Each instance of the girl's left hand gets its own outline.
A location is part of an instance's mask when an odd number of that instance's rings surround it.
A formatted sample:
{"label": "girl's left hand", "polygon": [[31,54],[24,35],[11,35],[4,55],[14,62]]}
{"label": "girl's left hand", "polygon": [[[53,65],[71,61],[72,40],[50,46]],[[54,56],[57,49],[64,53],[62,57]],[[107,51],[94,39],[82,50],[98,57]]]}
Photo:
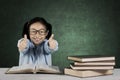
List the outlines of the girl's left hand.
{"label": "girl's left hand", "polygon": [[56,45],[56,40],[54,38],[54,34],[52,34],[49,39],[49,41],[48,39],[50,49],[55,49],[57,44]]}

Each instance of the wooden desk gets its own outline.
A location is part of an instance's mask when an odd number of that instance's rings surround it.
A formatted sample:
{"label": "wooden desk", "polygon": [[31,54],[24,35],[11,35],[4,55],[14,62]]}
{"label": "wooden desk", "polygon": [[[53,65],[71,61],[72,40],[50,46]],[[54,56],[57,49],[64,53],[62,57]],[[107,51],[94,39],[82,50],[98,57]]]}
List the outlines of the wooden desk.
{"label": "wooden desk", "polygon": [[51,74],[5,74],[5,73],[8,68],[0,68],[0,80],[82,80],[80,79],[85,80],[120,80],[120,69],[114,69],[114,74],[113,75],[101,76],[95,77],[85,78],[81,78],[65,75]]}

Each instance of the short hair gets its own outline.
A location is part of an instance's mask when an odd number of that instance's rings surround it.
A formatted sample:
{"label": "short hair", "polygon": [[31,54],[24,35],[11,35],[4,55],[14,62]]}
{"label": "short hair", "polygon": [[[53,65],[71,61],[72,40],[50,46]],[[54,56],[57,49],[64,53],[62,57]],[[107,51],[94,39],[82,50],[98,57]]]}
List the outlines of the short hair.
{"label": "short hair", "polygon": [[47,34],[46,39],[49,39],[52,33],[52,25],[45,20],[44,18],[40,17],[36,17],[34,18],[29,21],[27,21],[24,25],[22,35],[23,38],[26,33],[28,39],[30,40],[30,34],[29,36],[30,32],[30,26],[34,23],[38,22],[44,25],[46,29],[47,32],[48,30],[48,36]]}

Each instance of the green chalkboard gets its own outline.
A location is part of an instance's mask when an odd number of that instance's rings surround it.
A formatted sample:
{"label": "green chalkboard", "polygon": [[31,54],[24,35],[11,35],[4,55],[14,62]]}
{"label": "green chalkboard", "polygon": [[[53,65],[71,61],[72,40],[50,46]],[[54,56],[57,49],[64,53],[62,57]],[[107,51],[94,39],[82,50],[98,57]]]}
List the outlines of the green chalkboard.
{"label": "green chalkboard", "polygon": [[18,64],[19,57],[19,53],[17,49],[17,42],[21,37],[22,30],[24,22],[25,22],[30,19],[37,16],[44,17],[47,21],[51,23],[53,27],[53,32],[55,35],[55,39],[58,41],[59,45],[59,50],[53,54],[52,53],[53,64],[56,65],[60,66],[62,68],[69,66],[69,61],[67,60],[67,56],[72,55],[114,55],[116,58],[116,66],[114,67],[120,67],[120,38],[120,26],[119,28],[120,22],[120,15],[119,17],[120,10],[119,1],[112,0],[106,1],[108,0],[57,0],[59,1],[53,0],[34,0],[36,1],[30,0],[11,0],[13,1],[5,0],[1,0],[0,3],[0,55],[0,67],[10,67]]}

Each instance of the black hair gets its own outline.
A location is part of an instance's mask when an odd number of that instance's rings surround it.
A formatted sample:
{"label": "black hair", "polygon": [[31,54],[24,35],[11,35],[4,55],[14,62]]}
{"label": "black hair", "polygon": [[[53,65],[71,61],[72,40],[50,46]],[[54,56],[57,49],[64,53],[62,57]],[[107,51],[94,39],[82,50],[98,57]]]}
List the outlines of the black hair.
{"label": "black hair", "polygon": [[29,29],[30,31],[30,25],[32,25],[34,23],[38,22],[44,25],[46,29],[47,32],[48,30],[48,36],[47,34],[46,39],[49,39],[52,33],[52,25],[45,20],[44,18],[40,17],[36,17],[32,19],[31,20],[26,22],[24,25],[22,35],[23,38],[26,33],[28,39],[30,40]]}

